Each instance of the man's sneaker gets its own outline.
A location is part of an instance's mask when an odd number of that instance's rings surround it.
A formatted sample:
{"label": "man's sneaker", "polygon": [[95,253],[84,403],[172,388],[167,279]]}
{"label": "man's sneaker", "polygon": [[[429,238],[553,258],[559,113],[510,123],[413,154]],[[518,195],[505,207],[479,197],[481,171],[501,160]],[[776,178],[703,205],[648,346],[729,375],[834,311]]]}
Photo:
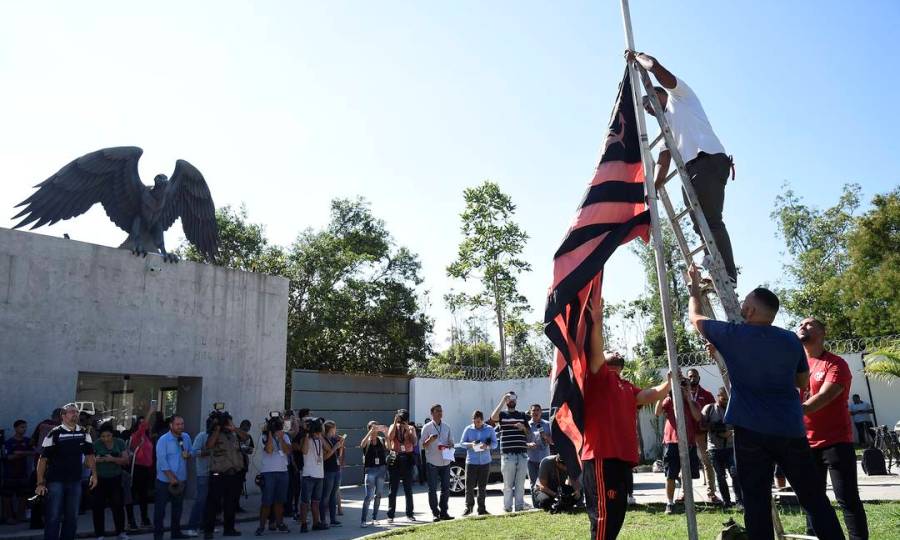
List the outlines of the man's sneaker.
{"label": "man's sneaker", "polygon": [[442,518],[439,516],[434,516],[433,518],[433,522],[437,522],[441,521]]}
{"label": "man's sneaker", "polygon": [[388,516],[387,521],[389,524],[393,524],[394,523],[394,519],[393,517],[389,517]]}
{"label": "man's sneaker", "polygon": [[512,508],[504,508],[504,512],[509,513],[513,512],[512,511]]}
{"label": "man's sneaker", "polygon": [[255,531],[255,536],[263,536],[264,532],[265,532],[265,528],[261,527],[258,527]]}
{"label": "man's sneaker", "polygon": [[308,528],[308,524],[304,522],[301,523],[300,533],[307,533],[309,529]]}
{"label": "man's sneaker", "polygon": [[744,510],[744,506],[742,502],[739,502],[735,503],[735,509],[739,512],[743,512]]}
{"label": "man's sneaker", "polygon": [[289,533],[290,529],[283,523],[277,525],[277,531],[284,533]]}
{"label": "man's sneaker", "polygon": [[715,495],[714,494],[708,497],[708,499],[710,503],[719,505],[723,504],[721,499]]}
{"label": "man's sneaker", "polygon": [[118,540],[129,540],[129,536],[127,533],[123,532],[118,535]]}
{"label": "man's sneaker", "polygon": [[317,523],[312,526],[312,530],[327,530],[329,526],[321,522]]}
{"label": "man's sneaker", "polygon": [[673,503],[667,503],[665,509],[665,514],[667,515],[671,515],[675,513],[675,507]]}
{"label": "man's sneaker", "polygon": [[452,520],[455,518],[446,513],[444,513],[440,515],[440,519],[444,521],[447,521]]}
{"label": "man's sneaker", "polygon": [[627,500],[627,504],[630,505],[636,505],[636,501],[633,495],[628,495]]}
{"label": "man's sneaker", "polygon": [[477,511],[477,513],[479,516],[488,515],[492,515],[485,509],[481,509]]}
{"label": "man's sneaker", "polygon": [[189,537],[193,538],[199,536],[199,534],[198,530],[194,529],[187,529],[183,531],[183,535]]}
{"label": "man's sneaker", "polygon": [[361,528],[368,528],[369,526],[369,522],[365,521],[362,521],[360,525]]}
{"label": "man's sneaker", "polygon": [[342,526],[342,523],[340,521],[334,520],[336,521],[332,521],[330,524],[331,527],[338,527]]}
{"label": "man's sneaker", "polygon": [[417,520],[415,516],[413,515],[409,515],[408,514],[407,519],[409,522],[417,522]]}
{"label": "man's sneaker", "polygon": [[467,507],[462,514],[463,516],[467,516],[471,514],[473,510],[471,507]]}

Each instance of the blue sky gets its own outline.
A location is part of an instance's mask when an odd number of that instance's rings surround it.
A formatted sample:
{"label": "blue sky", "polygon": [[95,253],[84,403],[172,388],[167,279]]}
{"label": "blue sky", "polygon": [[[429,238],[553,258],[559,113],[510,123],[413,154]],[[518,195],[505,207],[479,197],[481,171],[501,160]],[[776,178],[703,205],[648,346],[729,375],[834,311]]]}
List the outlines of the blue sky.
{"label": "blue sky", "polygon": [[[438,322],[434,345],[443,348],[449,319],[441,298],[451,285],[443,271],[456,254],[463,189],[489,178],[499,183],[518,205],[518,220],[531,236],[525,256],[535,269],[520,282],[539,319],[550,277],[551,259],[591,176],[623,66],[623,36],[618,1],[581,2],[297,2],[7,3],[0,25],[0,161],[4,175],[0,199],[0,226],[11,226],[12,206],[29,195],[31,187],[79,155],[107,146],[138,145],[145,149],[140,169],[147,184],[157,172],[170,173],[176,158],[188,159],[204,172],[218,205],[246,203],[252,220],[265,224],[271,240],[286,245],[305,227],[323,226],[330,198],[363,195],[401,243],[420,255],[432,314]],[[725,213],[745,287],[781,281],[782,246],[769,215],[781,182],[788,181],[810,204],[831,205],[845,182],[860,182],[866,199],[898,185],[900,109],[892,99],[900,86],[896,48],[900,3],[889,1],[632,2],[636,46],[655,55],[695,90],[722,142],[736,160],[738,180],[727,187]],[[85,216],[38,231],[112,246],[124,239],[98,207]],[[622,248],[606,267],[605,292],[610,301],[632,299],[642,291],[644,279],[635,259]],[[176,246],[180,233],[173,227],[167,242]]]}

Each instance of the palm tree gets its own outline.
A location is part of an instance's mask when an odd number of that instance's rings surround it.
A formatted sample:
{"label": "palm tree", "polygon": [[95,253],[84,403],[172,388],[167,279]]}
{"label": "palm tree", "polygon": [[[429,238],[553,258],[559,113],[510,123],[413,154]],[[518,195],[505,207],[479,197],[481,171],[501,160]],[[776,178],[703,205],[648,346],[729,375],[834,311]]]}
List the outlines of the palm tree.
{"label": "palm tree", "polygon": [[900,345],[894,345],[884,349],[874,351],[869,355],[870,357],[864,364],[864,370],[866,375],[888,383],[892,383],[900,378]]}

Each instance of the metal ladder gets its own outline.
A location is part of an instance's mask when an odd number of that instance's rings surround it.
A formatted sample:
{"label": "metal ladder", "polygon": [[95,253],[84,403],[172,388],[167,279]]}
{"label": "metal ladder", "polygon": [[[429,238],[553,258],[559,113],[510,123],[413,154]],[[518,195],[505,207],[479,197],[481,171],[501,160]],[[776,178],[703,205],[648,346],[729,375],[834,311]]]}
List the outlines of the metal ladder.
{"label": "metal ladder", "polygon": [[[655,116],[661,132],[653,141],[648,143],[646,136],[642,137],[641,143],[643,152],[649,153],[659,142],[664,142],[676,167],[666,178],[666,183],[677,175],[680,176],[686,198],[687,206],[682,212],[676,212],[664,184],[657,189],[657,196],[662,202],[675,235],[677,244],[687,266],[693,264],[695,256],[704,252],[708,254],[706,269],[713,284],[713,291],[706,289],[701,302],[701,307],[705,315],[711,319],[717,319],[708,295],[714,292],[717,297],[728,321],[738,323],[743,321],[739,303],[733,282],[728,275],[721,256],[685,167],[683,159],[677,148],[673,135],[664,114],[648,73],[639,63],[635,62],[644,90],[650,101],[654,111],[661,112]],[[681,225],[682,220],[690,214],[700,232],[701,242],[698,246],[690,248]],[[777,539],[807,539],[816,540],[815,536],[785,534],[774,498],[771,504],[773,523]],[[731,386],[726,367],[720,353],[716,351],[714,359],[722,377],[725,389],[730,395]],[[649,171],[649,175],[655,178],[655,171]]]}

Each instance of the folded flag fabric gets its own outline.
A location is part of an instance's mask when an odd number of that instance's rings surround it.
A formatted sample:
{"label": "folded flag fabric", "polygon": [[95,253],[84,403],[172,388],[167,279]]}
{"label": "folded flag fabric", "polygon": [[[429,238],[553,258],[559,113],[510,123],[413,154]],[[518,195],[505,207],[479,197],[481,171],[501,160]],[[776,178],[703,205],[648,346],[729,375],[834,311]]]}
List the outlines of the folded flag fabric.
{"label": "folded flag fabric", "polygon": [[644,175],[630,81],[626,68],[611,117],[599,164],[565,237],[554,257],[553,281],[549,290],[544,317],[545,333],[556,347],[555,365],[551,375],[552,407],[558,408],[552,423],[552,435],[557,449],[567,465],[568,472],[574,479],[580,472],[580,455],[584,425],[584,383],[589,357],[588,345],[591,328],[590,316],[585,310],[587,301],[594,293],[598,298],[604,264],[617,247],[637,237],[648,239],[650,220],[645,200]]}

